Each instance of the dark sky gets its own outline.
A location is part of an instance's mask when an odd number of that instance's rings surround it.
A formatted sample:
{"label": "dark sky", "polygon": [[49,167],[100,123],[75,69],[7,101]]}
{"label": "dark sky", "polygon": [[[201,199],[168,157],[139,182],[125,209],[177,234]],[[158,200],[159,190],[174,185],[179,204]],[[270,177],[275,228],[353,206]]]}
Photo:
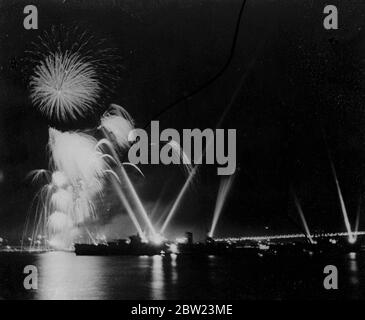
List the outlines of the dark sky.
{"label": "dark sky", "polygon": [[[248,1],[243,16],[233,60],[221,78],[195,96],[178,104],[159,118],[161,128],[214,128],[244,74],[245,83],[221,127],[237,129],[237,151],[238,175],[217,229],[218,236],[299,231],[300,223],[288,191],[291,184],[300,200],[309,225],[314,230],[344,230],[334,183],[323,138],[325,133],[352,221],[360,199],[365,191],[363,184],[365,106],[364,99],[365,6],[362,1],[332,2],[338,6],[340,30],[325,31],[322,24],[325,1],[299,0],[274,1],[270,0]],[[49,123],[31,106],[27,90],[27,50],[34,39],[53,25],[79,26],[98,36],[107,39],[108,44],[117,49],[122,61],[122,76],[110,100],[125,107],[140,126],[144,126],[167,105],[191,91],[217,73],[228,57],[241,0],[195,1],[190,0],[150,1],[32,1],[39,9],[39,31],[26,31],[23,27],[23,8],[29,2],[7,0],[0,3],[0,235],[16,237],[22,230],[26,215],[38,186],[25,179],[29,170],[47,167],[46,147]],[[203,166],[195,187],[190,191],[171,224],[170,235],[176,235],[184,230],[193,230],[202,237],[209,227],[219,184],[215,166]],[[134,177],[140,195],[147,207],[152,207],[161,194],[162,208],[173,200],[185,179],[179,168],[145,166],[145,179]],[[113,206],[115,211],[109,221],[115,222],[120,208]],[[83,122],[72,125],[82,127],[95,125]]]}

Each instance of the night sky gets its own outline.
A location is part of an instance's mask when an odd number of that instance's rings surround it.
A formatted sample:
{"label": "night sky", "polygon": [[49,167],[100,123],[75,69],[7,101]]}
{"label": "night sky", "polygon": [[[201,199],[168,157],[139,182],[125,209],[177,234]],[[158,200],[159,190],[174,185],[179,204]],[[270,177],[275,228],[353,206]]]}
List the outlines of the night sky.
{"label": "night sky", "polygon": [[[99,37],[105,38],[110,46],[116,48],[121,60],[121,78],[109,100],[125,107],[142,128],[152,120],[160,120],[160,128],[214,128],[243,76],[245,81],[221,128],[237,128],[237,177],[217,229],[216,236],[294,232],[302,230],[289,190],[290,186],[294,189],[301,203],[311,230],[342,231],[344,227],[329,161],[325,138],[337,172],[352,223],[359,204],[364,197],[365,117],[365,29],[365,4],[360,0],[332,1],[339,9],[339,31],[327,31],[322,27],[324,1],[302,0],[274,1],[270,0],[248,1],[243,15],[233,60],[219,79],[193,97],[178,104],[158,118],[154,116],[176,99],[192,91],[217,73],[228,58],[241,0],[194,1],[190,0],[119,1],[33,1],[39,12],[39,30],[26,31],[23,27],[23,9],[28,1],[0,1],[0,236],[16,238],[20,235],[33,198],[40,185],[33,185],[26,178],[28,171],[48,167],[46,148],[49,122],[31,105],[27,88],[29,73],[27,55],[31,42],[53,25],[78,26]],[[175,236],[191,229],[199,237],[203,237],[210,225],[219,183],[215,166],[203,166],[193,188],[189,191],[168,231],[168,236]],[[174,198],[185,179],[180,167],[142,166],[145,177],[132,176],[141,197],[150,211],[160,198],[160,206],[153,218],[156,222]],[[108,190],[108,213],[102,212],[104,226],[121,225],[118,231],[123,237],[133,232],[127,217]],[[81,121],[73,124],[51,124],[62,130],[93,127],[96,123]]]}

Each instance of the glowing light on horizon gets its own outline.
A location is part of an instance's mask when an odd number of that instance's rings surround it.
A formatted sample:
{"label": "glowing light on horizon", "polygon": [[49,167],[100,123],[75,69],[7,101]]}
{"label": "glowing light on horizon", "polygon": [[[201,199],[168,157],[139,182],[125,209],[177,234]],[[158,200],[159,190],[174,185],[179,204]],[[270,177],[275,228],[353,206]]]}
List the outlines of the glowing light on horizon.
{"label": "glowing light on horizon", "polygon": [[187,243],[188,239],[185,237],[179,237],[175,239],[175,242],[179,244],[182,244]]}
{"label": "glowing light on horizon", "polygon": [[[214,239],[215,241],[220,242],[228,242],[251,241],[267,241],[272,240],[299,239],[304,238],[307,236],[302,233],[298,234],[282,234],[278,235],[256,236],[250,236],[234,237],[218,238]],[[347,232],[338,232],[336,233],[328,233],[312,234],[312,239],[320,238],[343,237],[349,237],[349,233]],[[363,236],[365,235],[365,231],[359,231],[357,232],[352,232],[351,234],[358,236]]]}
{"label": "glowing light on horizon", "polygon": [[156,245],[161,245],[166,239],[160,234],[156,233],[150,240]]}
{"label": "glowing light on horizon", "polygon": [[171,254],[175,254],[179,253],[178,246],[176,243],[171,243],[169,246],[169,250]]}

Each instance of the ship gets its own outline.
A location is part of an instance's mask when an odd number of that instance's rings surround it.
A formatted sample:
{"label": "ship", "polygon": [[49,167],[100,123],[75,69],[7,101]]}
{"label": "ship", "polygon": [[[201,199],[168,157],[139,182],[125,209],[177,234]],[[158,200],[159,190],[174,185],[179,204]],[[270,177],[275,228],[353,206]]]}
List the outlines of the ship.
{"label": "ship", "polygon": [[74,244],[75,251],[76,255],[81,256],[91,256],[95,255],[100,256],[125,255],[140,256],[145,255],[149,256],[156,255],[160,254],[166,250],[166,244],[162,242],[163,243],[144,242],[137,234],[136,236],[132,236],[127,239],[119,239],[111,242],[95,244],[82,244],[78,243]]}

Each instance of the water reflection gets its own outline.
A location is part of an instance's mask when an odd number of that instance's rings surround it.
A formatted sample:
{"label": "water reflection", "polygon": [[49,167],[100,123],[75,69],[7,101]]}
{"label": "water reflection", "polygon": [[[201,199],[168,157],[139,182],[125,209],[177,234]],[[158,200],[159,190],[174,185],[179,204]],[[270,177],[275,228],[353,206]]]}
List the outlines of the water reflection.
{"label": "water reflection", "polygon": [[149,257],[151,265],[151,284],[150,299],[167,299],[171,298],[171,294],[172,289],[177,283],[178,278],[177,267],[177,257],[176,253],[171,255],[163,256],[157,256]]}
{"label": "water reflection", "polygon": [[152,260],[152,266],[151,295],[151,299],[165,299],[164,281],[164,277],[163,260],[162,262],[163,257],[161,256],[156,255],[151,258]]}
{"label": "water reflection", "polygon": [[[269,299],[300,297],[323,298],[364,298],[361,282],[365,279],[364,269],[361,262],[365,260],[365,253],[315,257],[298,259],[275,257],[265,260],[232,258],[228,257],[167,255],[150,257],[120,256],[77,256],[73,253],[51,252],[50,253],[26,255],[14,254],[0,255],[0,298],[49,299],[204,299],[228,299],[260,298]],[[338,267],[339,275],[339,286],[341,290],[323,292],[323,265],[330,263]],[[36,265],[38,269],[38,290],[26,291],[23,286],[24,275],[23,270],[25,265]]]}
{"label": "water reflection", "polygon": [[349,258],[348,263],[349,277],[349,281],[351,285],[356,287],[357,286],[359,285],[359,270],[358,265],[357,254],[353,252],[350,252],[348,256]]}
{"label": "water reflection", "polygon": [[102,283],[103,275],[103,260],[92,257],[77,257],[72,254],[64,252],[53,252],[45,254],[39,256],[39,289],[36,298],[39,299],[59,300],[68,299],[103,299],[104,295],[105,289]]}
{"label": "water reflection", "polygon": [[39,255],[36,263],[38,267],[39,279],[39,288],[35,293],[35,299],[59,300],[70,299],[133,299],[144,298],[155,299],[165,299],[169,297],[173,286],[177,283],[178,278],[177,269],[177,255],[163,256],[158,255],[150,257],[149,256],[135,257],[104,257],[86,256],[80,257],[76,256],[72,253],[60,252],[52,252],[45,254]]}
{"label": "water reflection", "polygon": [[176,284],[178,279],[177,264],[177,254],[172,254],[170,255],[171,259],[171,279],[173,284]]}

